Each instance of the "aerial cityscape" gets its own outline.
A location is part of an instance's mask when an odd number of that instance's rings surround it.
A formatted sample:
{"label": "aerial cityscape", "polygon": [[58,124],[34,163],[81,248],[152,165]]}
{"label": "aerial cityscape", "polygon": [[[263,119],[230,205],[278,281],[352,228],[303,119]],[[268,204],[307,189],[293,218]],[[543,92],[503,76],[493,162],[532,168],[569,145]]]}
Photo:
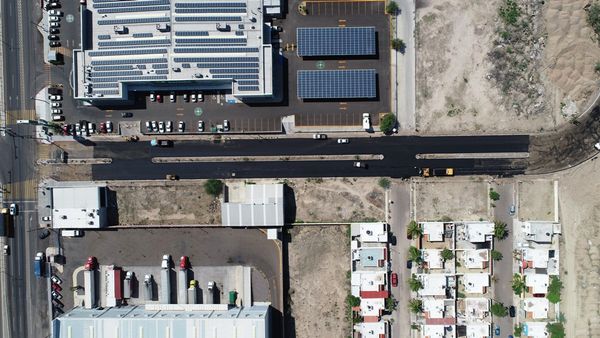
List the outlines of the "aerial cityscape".
{"label": "aerial cityscape", "polygon": [[600,337],[600,126],[600,0],[0,0],[0,338],[531,338]]}

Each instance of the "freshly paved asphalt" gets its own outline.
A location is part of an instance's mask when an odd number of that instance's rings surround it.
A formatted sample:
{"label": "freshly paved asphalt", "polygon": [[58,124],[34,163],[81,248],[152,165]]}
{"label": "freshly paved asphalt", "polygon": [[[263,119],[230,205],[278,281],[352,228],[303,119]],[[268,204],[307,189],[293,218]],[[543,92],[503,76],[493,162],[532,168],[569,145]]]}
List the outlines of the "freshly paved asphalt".
{"label": "freshly paved asphalt", "polygon": [[[414,156],[420,153],[526,152],[528,151],[529,140],[528,136],[491,136],[487,137],[387,137],[351,139],[349,144],[337,144],[335,139],[320,141],[309,139],[284,139],[234,140],[216,144],[206,141],[175,142],[173,148],[161,148],[151,147],[148,142],[128,143],[106,142],[94,144],[94,158],[112,158],[112,163],[107,165],[94,165],[92,171],[94,180],[164,179],[166,174],[175,174],[184,179],[201,178],[225,178],[230,177],[249,178],[377,176],[406,177],[417,175],[419,167],[453,167],[457,175],[476,174],[511,175],[524,173],[526,167],[524,161],[507,159],[463,159],[441,160],[417,160]],[[353,161],[312,161],[292,162],[283,160],[287,156],[296,155],[347,155],[350,154],[382,154],[385,159],[367,161],[368,169],[353,168]],[[237,158],[256,156],[281,156],[282,160],[275,162],[242,161],[238,162],[217,162],[171,163],[156,164],[151,162],[152,157],[188,157],[217,156]]]}

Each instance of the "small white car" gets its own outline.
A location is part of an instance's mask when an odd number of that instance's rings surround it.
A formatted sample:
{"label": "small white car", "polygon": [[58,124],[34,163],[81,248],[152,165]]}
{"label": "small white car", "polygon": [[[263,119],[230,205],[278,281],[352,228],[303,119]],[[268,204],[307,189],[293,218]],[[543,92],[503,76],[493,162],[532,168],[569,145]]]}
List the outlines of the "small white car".
{"label": "small white car", "polygon": [[600,151],[600,142],[599,142],[595,144],[594,147],[596,150]]}
{"label": "small white car", "polygon": [[58,28],[60,27],[60,23],[58,22],[50,22],[50,27],[53,28]]}
{"label": "small white car", "polygon": [[94,133],[95,131],[95,124],[91,123],[93,122],[88,122],[87,127],[87,128],[90,133]]}
{"label": "small white car", "polygon": [[203,102],[204,100],[203,94],[202,93],[198,93],[197,96],[199,102]]}
{"label": "small white car", "polygon": [[204,121],[200,120],[198,123],[198,130],[199,132],[203,132],[204,130]]}
{"label": "small white car", "polygon": [[361,116],[363,117],[362,121],[363,129],[367,130],[371,129],[371,124],[370,117],[369,113],[365,113]]}
{"label": "small white car", "polygon": [[60,114],[64,113],[62,111],[62,109],[58,109],[54,108],[56,109],[52,109],[52,114]]}
{"label": "small white car", "polygon": [[159,121],[158,124],[158,129],[159,133],[164,133],[165,131],[165,125],[163,121]]}
{"label": "small white car", "polygon": [[166,132],[172,132],[173,128],[173,126],[172,121],[168,120],[170,121],[166,121],[166,126],[165,128]]}
{"label": "small white car", "polygon": [[51,16],[62,16],[63,14],[60,10],[52,9],[53,10],[49,10],[48,13]]}
{"label": "small white car", "polygon": [[52,115],[52,120],[55,121],[63,121],[65,120],[64,116],[60,115]]}
{"label": "small white car", "polygon": [[341,138],[343,139],[337,139],[337,143],[340,144],[347,144],[349,143],[349,139],[345,138]]}
{"label": "small white car", "polygon": [[60,17],[56,16],[49,16],[49,21],[52,22],[58,22],[60,21]]}
{"label": "small white car", "polygon": [[111,121],[106,121],[106,129],[107,133],[112,133],[113,129],[113,126]]}
{"label": "small white car", "polygon": [[189,102],[190,99],[188,94],[186,93],[184,93],[183,96],[183,98],[185,102]]}
{"label": "small white car", "polygon": [[147,132],[151,132],[152,130],[151,122],[150,121],[146,121],[145,123]]}
{"label": "small white car", "polygon": [[223,126],[223,130],[225,131],[229,131],[230,129],[230,125],[228,120],[224,120]]}
{"label": "small white car", "polygon": [[158,130],[158,126],[157,121],[151,121],[152,130],[153,132],[157,132]]}
{"label": "small white car", "polygon": [[327,139],[327,135],[325,134],[313,134],[313,139],[318,140],[323,140]]}
{"label": "small white car", "polygon": [[59,102],[52,102],[51,105],[52,108],[61,108],[62,104]]}
{"label": "small white car", "polygon": [[3,254],[6,255],[10,255],[10,249],[9,245],[4,245],[3,250]]}
{"label": "small white car", "polygon": [[62,95],[49,95],[49,99],[52,101],[62,101]]}
{"label": "small white car", "polygon": [[59,300],[63,298],[63,296],[59,293],[55,291],[53,291],[51,292],[52,298]]}
{"label": "small white car", "polygon": [[185,124],[184,121],[179,121],[178,126],[178,130],[180,133],[184,132],[185,128]]}
{"label": "small white car", "polygon": [[191,102],[197,102],[197,97],[195,93],[192,93],[191,96]]}
{"label": "small white car", "polygon": [[51,216],[44,216],[43,218],[42,216],[42,221],[47,222],[51,221]]}
{"label": "small white car", "polygon": [[155,102],[156,100],[156,95],[154,93],[150,93],[149,97],[151,102]]}
{"label": "small white car", "polygon": [[56,275],[52,275],[51,280],[54,284],[55,283],[59,285],[62,284],[62,280],[57,276]]}
{"label": "small white car", "polygon": [[9,214],[13,216],[18,215],[18,208],[17,204],[13,203],[9,205]]}
{"label": "small white car", "polygon": [[175,103],[176,101],[176,97],[175,93],[172,92],[170,95],[170,101],[171,103]]}

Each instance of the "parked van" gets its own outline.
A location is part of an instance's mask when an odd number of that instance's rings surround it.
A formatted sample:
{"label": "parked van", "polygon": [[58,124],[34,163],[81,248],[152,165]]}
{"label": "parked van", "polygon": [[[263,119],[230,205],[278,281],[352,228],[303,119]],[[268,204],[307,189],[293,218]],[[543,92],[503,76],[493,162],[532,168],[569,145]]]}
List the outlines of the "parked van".
{"label": "parked van", "polygon": [[79,230],[63,230],[62,229],[61,234],[63,237],[82,237],[83,235],[83,231]]}
{"label": "parked van", "polygon": [[53,121],[63,121],[65,119],[63,115],[53,115],[52,118]]}

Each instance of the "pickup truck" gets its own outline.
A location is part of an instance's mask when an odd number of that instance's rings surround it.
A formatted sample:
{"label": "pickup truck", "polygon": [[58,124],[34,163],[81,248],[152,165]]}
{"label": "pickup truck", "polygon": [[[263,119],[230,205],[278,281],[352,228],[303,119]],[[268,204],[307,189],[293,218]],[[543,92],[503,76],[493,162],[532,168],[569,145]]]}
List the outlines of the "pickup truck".
{"label": "pickup truck", "polygon": [[43,276],[44,272],[45,262],[45,257],[44,253],[40,252],[38,252],[35,257],[34,260],[34,272],[35,276],[39,278]]}

